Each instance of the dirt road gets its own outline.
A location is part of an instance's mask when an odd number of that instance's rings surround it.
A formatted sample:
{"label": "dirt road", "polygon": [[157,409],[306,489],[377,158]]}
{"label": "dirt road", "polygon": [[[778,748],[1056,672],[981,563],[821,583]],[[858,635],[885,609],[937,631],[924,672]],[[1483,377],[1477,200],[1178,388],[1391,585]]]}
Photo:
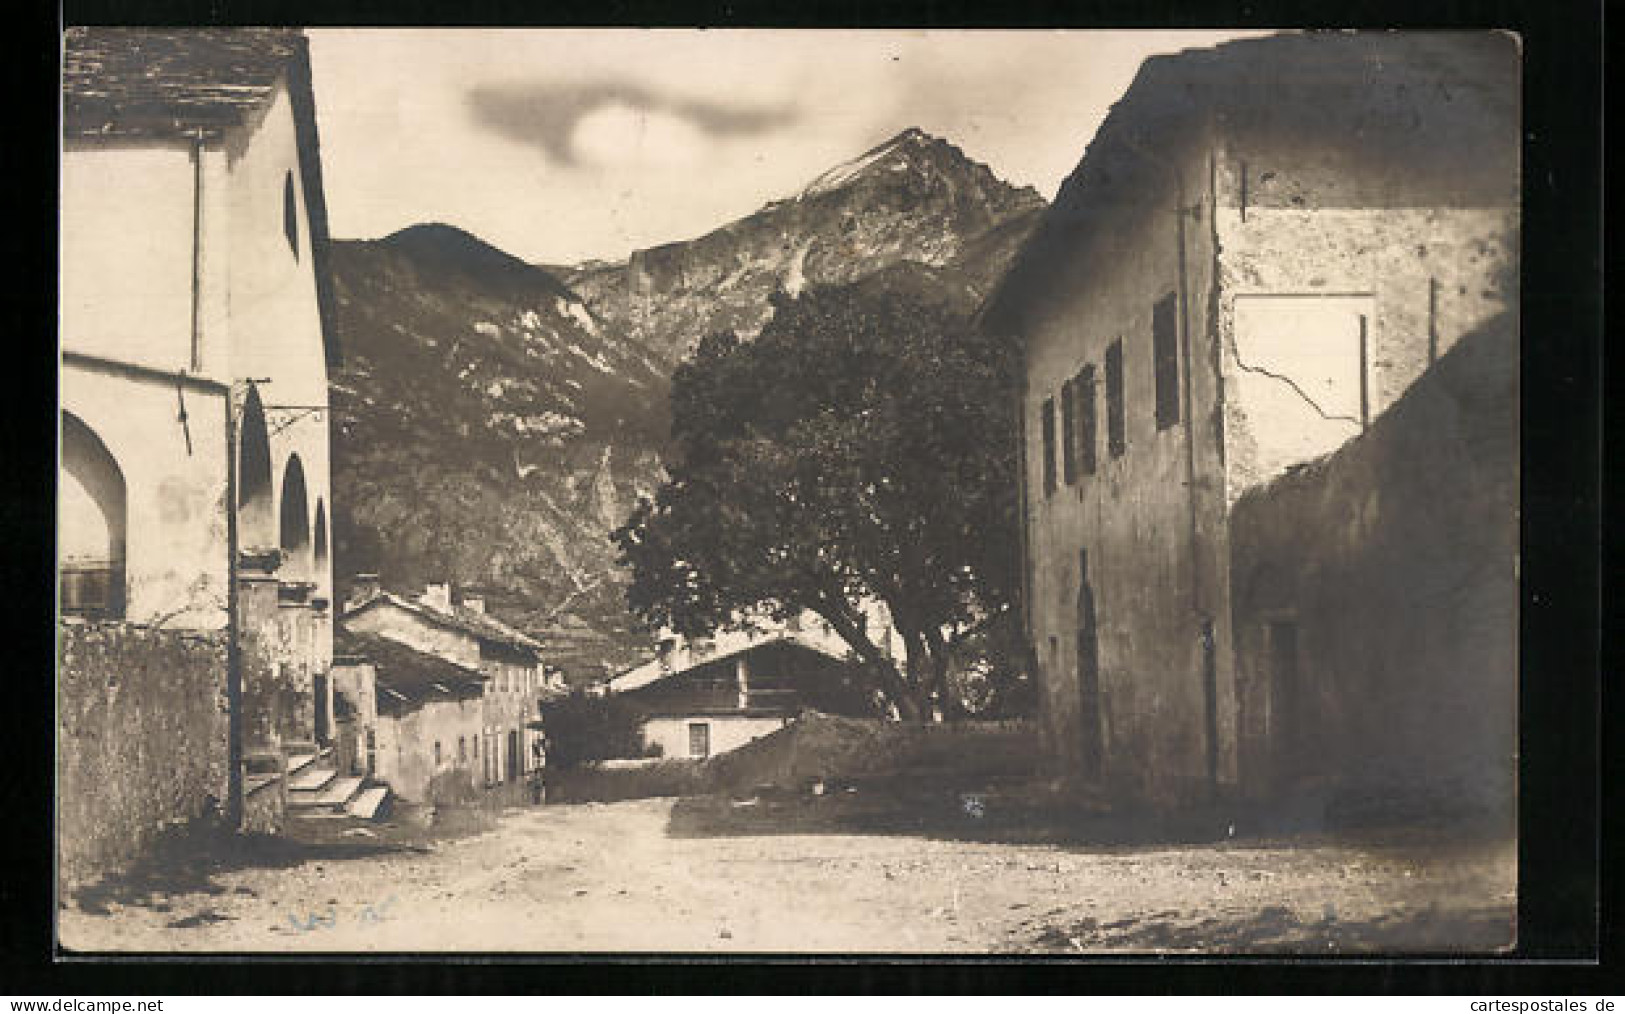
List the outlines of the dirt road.
{"label": "dirt road", "polygon": [[448,951],[1042,952],[1165,951],[1319,952],[1489,950],[1513,943],[1515,845],[1427,841],[1230,840],[1204,844],[1011,843],[944,834],[850,833],[723,799],[659,800],[510,809],[474,834],[417,840],[403,828],[290,844],[273,856],[215,867],[206,873],[88,895],[60,912],[60,940],[75,950],[206,951]]}

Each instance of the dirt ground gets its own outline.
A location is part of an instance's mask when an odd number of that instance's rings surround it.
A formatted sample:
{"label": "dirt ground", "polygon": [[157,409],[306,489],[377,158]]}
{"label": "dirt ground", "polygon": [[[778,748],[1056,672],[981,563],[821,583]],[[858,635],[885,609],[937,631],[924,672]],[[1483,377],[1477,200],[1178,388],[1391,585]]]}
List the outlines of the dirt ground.
{"label": "dirt ground", "polygon": [[1516,848],[1511,840],[1372,832],[1333,839],[1320,835],[1131,833],[1109,823],[1056,828],[1022,815],[1001,821],[956,798],[926,818],[888,819],[840,797],[736,800],[702,797],[506,809],[498,813],[443,814],[432,828],[408,815],[364,831],[338,821],[189,865],[168,865],[67,899],[59,913],[59,937],[65,949],[215,952],[291,951],[645,951],[993,953],[1197,952],[1408,953],[1497,950],[1515,943]]}

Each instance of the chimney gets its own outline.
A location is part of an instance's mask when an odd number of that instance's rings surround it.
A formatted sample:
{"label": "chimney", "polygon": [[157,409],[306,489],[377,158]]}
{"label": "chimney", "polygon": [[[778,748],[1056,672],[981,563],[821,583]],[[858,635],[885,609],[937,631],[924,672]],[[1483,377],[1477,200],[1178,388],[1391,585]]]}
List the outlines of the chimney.
{"label": "chimney", "polygon": [[470,594],[466,594],[462,596],[460,604],[471,611],[482,614],[485,614],[485,600],[483,595]]}
{"label": "chimney", "polygon": [[443,612],[449,612],[451,608],[449,583],[443,582],[439,583],[427,583],[419,599],[421,603],[431,608],[437,609]]}
{"label": "chimney", "polygon": [[349,595],[345,603],[345,609],[352,608],[378,596],[381,592],[381,584],[377,573],[357,573],[351,578]]}

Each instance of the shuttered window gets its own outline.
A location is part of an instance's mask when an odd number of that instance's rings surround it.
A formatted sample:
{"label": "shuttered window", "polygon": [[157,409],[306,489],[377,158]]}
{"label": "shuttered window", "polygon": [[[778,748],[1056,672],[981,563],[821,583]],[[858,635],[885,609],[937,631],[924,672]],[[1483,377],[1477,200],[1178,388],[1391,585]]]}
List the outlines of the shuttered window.
{"label": "shuttered window", "polygon": [[1056,490],[1056,469],[1055,462],[1056,424],[1054,399],[1050,398],[1043,402],[1041,411],[1043,487],[1047,496]]}
{"label": "shuttered window", "polygon": [[1157,427],[1161,430],[1179,422],[1180,414],[1179,371],[1175,294],[1169,293],[1155,304],[1153,311],[1153,346],[1155,381],[1155,411]]}
{"label": "shuttered window", "polygon": [[1076,449],[1077,441],[1074,382],[1070,380],[1063,384],[1061,396],[1062,477],[1066,485],[1073,485],[1077,478],[1077,456]]}
{"label": "shuttered window", "polygon": [[1083,367],[1074,380],[1078,466],[1081,475],[1087,476],[1095,474],[1097,464],[1097,446],[1096,367],[1091,364]]}
{"label": "shuttered window", "polygon": [[1107,408],[1107,438],[1109,453],[1114,457],[1121,456],[1126,449],[1126,430],[1122,344],[1120,339],[1111,344],[1106,351],[1104,364]]}

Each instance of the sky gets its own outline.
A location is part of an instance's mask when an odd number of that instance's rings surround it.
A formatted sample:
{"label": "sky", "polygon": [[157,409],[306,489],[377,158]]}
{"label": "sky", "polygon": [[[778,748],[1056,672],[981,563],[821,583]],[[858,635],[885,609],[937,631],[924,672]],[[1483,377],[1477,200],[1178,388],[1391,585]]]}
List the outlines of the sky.
{"label": "sky", "polygon": [[454,224],[527,261],[557,264],[622,259],[635,249],[695,237],[799,190],[816,176],[912,125],[947,139],[1012,184],[1033,186],[1048,200],[1079,159],[1099,123],[1147,55],[1212,44],[1243,33],[1151,31],[1010,31],[311,29],[311,49],[330,232],[337,238],[377,238],[418,222]]}

